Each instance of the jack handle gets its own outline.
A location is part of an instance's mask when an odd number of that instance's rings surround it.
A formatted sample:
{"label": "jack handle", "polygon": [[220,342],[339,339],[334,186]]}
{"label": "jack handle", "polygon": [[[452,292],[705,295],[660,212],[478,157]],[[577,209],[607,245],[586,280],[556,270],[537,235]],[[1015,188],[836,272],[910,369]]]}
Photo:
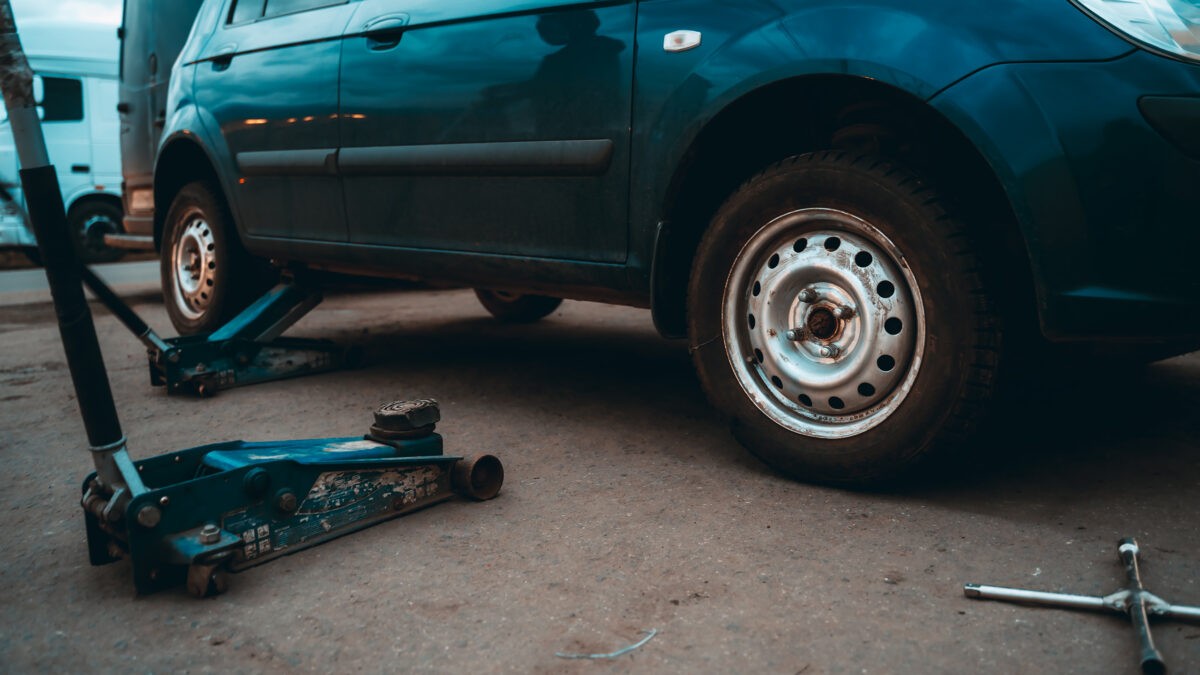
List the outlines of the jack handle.
{"label": "jack handle", "polygon": [[121,322],[131,332],[150,350],[165,358],[178,357],[174,349],[168,344],[143,321],[139,315],[87,266],[81,265],[80,271],[83,282],[92,292]]}
{"label": "jack handle", "polygon": [[129,498],[147,491],[128,454],[90,311],[80,281],[80,265],[74,248],[56,172],[48,154],[32,86],[33,75],[22,47],[9,0],[0,0],[0,85],[19,161],[22,187],[50,289],[67,362],[98,476],[112,496],[103,512],[113,521],[120,520]]}

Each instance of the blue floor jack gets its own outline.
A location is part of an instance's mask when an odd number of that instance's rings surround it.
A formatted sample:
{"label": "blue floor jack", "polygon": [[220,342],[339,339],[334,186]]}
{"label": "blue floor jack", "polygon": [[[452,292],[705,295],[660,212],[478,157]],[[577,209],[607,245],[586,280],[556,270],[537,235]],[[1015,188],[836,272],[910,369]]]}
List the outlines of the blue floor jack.
{"label": "blue floor jack", "polygon": [[[441,415],[433,400],[399,402],[378,408],[368,433],[355,437],[268,442],[231,441],[198,447],[136,461],[127,450],[82,281],[91,275],[78,262],[71,240],[55,170],[49,162],[32,89],[32,74],[20,45],[9,0],[0,0],[0,81],[22,169],[21,180],[51,291],[67,362],[96,470],[83,480],[82,500],[90,560],[96,566],[129,557],[137,592],[148,593],[182,583],[197,597],[223,592],[229,571],[238,571],[462,494],[480,501],[496,497],[503,483],[503,466],[493,454],[468,458],[444,455],[442,437],[433,430]],[[170,342],[153,335],[137,315],[113,294],[104,302],[169,363],[188,364],[160,371],[166,385],[225,386],[228,380],[206,378],[229,362],[254,364],[266,348],[243,354],[236,348],[244,338],[273,338],[290,314],[306,304],[303,288],[284,285],[261,300],[266,308],[230,325],[226,340]],[[107,289],[93,277],[93,289]]]}
{"label": "blue floor jack", "polygon": [[285,271],[281,282],[219,329],[208,335],[161,338],[98,277],[87,268],[83,268],[82,280],[94,294],[147,348],[151,385],[165,387],[169,394],[186,393],[207,397],[222,389],[330,371],[358,364],[358,349],[345,349],[328,340],[278,337],[322,300],[320,291]]}

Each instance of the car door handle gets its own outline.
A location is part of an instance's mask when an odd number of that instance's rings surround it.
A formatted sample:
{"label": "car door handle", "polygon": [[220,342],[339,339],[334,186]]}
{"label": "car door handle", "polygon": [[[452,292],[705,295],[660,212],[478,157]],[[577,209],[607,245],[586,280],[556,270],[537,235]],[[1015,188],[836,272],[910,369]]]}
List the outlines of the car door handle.
{"label": "car door handle", "polygon": [[373,51],[384,51],[394,48],[400,43],[404,29],[408,22],[408,15],[402,14],[394,14],[375,18],[365,23],[362,28],[362,32],[367,41],[367,48]]}
{"label": "car door handle", "polygon": [[211,58],[213,70],[218,71],[223,71],[228,68],[237,52],[237,46],[234,44],[229,44],[218,49]]}

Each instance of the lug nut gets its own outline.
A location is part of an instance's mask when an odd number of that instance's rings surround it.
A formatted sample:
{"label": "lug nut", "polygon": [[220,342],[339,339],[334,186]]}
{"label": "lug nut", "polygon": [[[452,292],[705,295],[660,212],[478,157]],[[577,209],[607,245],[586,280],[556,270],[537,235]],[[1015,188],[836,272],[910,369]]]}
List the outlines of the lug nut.
{"label": "lug nut", "polygon": [[800,341],[803,337],[803,328],[796,328],[794,329],[790,329],[785,332],[785,336],[787,340],[794,341]]}
{"label": "lug nut", "polygon": [[811,289],[802,289],[798,295],[798,299],[802,302],[806,303],[810,303],[816,300],[817,296],[816,292]]}
{"label": "lug nut", "polygon": [[855,311],[853,307],[846,305],[835,308],[833,313],[836,318],[841,319],[847,319],[851,318],[855,315]]}
{"label": "lug nut", "polygon": [[820,356],[828,358],[836,357],[840,352],[839,348],[833,345],[828,345],[826,346],[822,346],[818,351]]}
{"label": "lug nut", "polygon": [[199,540],[201,544],[208,545],[214,544],[220,542],[220,528],[213,524],[208,524],[203,526],[199,535]]}

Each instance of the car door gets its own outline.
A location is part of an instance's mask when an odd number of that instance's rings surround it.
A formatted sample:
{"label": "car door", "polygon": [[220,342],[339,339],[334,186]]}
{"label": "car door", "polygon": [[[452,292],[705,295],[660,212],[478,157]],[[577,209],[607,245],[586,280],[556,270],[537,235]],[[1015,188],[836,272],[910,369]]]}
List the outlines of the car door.
{"label": "car door", "polygon": [[195,89],[198,102],[218,123],[232,166],[231,188],[241,227],[250,235],[344,242],[347,236],[339,182],[336,175],[338,70],[341,35],[356,5],[345,0],[230,0],[220,26],[207,42],[196,68]]}
{"label": "car door", "polygon": [[623,261],[627,246],[628,175],[635,4],[544,0],[525,2],[417,0],[362,0],[346,31],[341,64],[341,146],[338,163],[343,179],[350,238],[354,243],[609,262]]}

